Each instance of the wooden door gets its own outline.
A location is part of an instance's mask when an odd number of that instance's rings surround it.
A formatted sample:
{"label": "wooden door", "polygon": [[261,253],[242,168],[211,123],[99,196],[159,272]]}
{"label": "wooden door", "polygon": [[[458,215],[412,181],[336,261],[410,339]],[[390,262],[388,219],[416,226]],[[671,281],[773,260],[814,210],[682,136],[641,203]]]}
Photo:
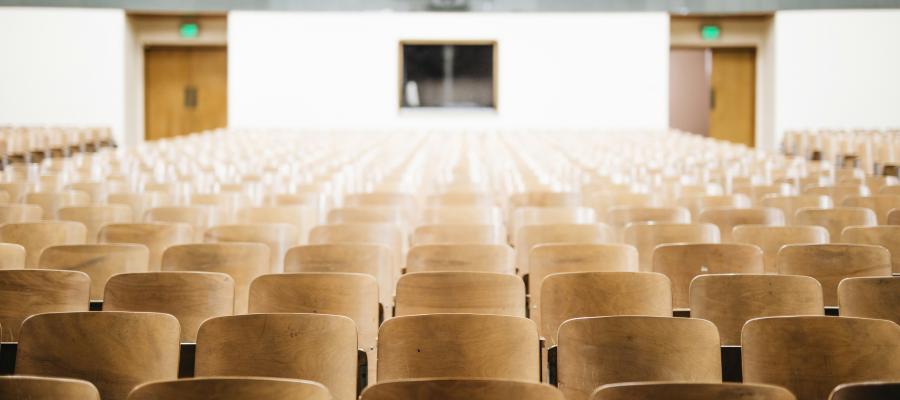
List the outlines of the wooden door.
{"label": "wooden door", "polygon": [[756,52],[755,48],[716,48],[712,50],[711,97],[711,108],[709,118],[709,127],[710,137],[753,146],[755,134],[755,72]]}
{"label": "wooden door", "polygon": [[227,51],[225,47],[149,47],[145,49],[145,139],[150,140],[187,134],[209,129],[225,127],[227,123]]}

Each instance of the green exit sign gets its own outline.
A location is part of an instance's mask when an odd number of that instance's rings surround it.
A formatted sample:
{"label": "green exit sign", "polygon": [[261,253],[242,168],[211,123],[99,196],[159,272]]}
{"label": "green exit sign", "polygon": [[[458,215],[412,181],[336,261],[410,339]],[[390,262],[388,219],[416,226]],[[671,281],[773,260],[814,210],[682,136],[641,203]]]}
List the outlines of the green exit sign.
{"label": "green exit sign", "polygon": [[199,33],[199,25],[194,22],[181,23],[179,30],[179,33],[182,38],[194,38],[198,37]]}
{"label": "green exit sign", "polygon": [[716,40],[720,39],[722,33],[721,28],[717,25],[710,24],[701,25],[700,33],[703,40]]}

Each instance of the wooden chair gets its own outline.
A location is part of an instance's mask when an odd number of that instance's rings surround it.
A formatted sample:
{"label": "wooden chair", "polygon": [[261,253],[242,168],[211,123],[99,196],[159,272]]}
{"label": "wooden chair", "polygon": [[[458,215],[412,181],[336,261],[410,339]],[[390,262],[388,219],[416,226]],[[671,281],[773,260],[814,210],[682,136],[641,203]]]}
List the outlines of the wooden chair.
{"label": "wooden chair", "polygon": [[790,196],[768,195],[761,200],[762,207],[771,207],[781,209],[785,217],[785,221],[788,226],[796,225],[795,218],[796,211],[802,208],[829,208],[833,207],[833,203],[830,197],[822,195],[804,195]]}
{"label": "wooden chair", "polygon": [[59,219],[58,210],[65,207],[86,206],[90,205],[90,196],[86,193],[79,191],[66,191],[62,192],[35,192],[26,194],[25,199],[26,203],[40,206],[43,211],[43,218],[46,220],[54,220]]}
{"label": "wooden chair", "polygon": [[824,244],[829,242],[829,233],[824,227],[811,225],[779,226],[744,225],[733,228],[733,237],[736,242],[755,245],[762,249],[765,273],[777,273],[776,263],[778,252],[782,246],[790,244]]}
{"label": "wooden chair", "polygon": [[85,225],[86,229],[86,244],[92,244],[97,243],[97,238],[99,231],[104,225],[112,223],[128,223],[132,222],[132,212],[129,207],[122,205],[109,205],[99,206],[95,205],[93,206],[69,207],[63,207],[58,210],[58,219],[65,221],[79,222]]}
{"label": "wooden chair", "polygon": [[156,313],[106,312],[71,312],[42,314],[28,318],[22,325],[16,357],[16,374],[50,376],[83,379],[95,384],[103,400],[123,400],[134,387],[144,382],[177,379],[179,355],[179,325],[177,320],[169,315]]}
{"label": "wooden chair", "polygon": [[88,381],[74,379],[13,375],[0,376],[0,398],[12,400],[100,400],[100,396],[96,387]]}
{"label": "wooden chair", "polygon": [[688,209],[694,221],[700,222],[699,217],[704,210],[711,208],[721,208],[723,207],[735,209],[751,207],[751,201],[749,197],[741,194],[734,194],[730,195],[702,195],[686,196],[677,200],[677,204]]}
{"label": "wooden chair", "polygon": [[107,200],[108,191],[109,193],[107,182],[97,181],[81,181],[68,184],[63,187],[64,190],[80,191],[86,193],[89,197],[89,202],[92,204],[105,204]]}
{"label": "wooden chair", "polygon": [[402,275],[397,283],[395,299],[395,316],[423,314],[458,313],[489,314],[524,317],[526,312],[524,282],[516,275],[484,272],[421,272]]}
{"label": "wooden chair", "polygon": [[89,302],[90,278],[84,273],[73,271],[41,270],[24,269],[0,271],[0,338],[4,341],[16,341],[19,337],[19,329],[23,321],[32,315],[50,312],[81,311],[88,311]]}
{"label": "wooden chair", "polygon": [[645,207],[625,206],[610,208],[607,213],[606,222],[614,230],[619,241],[624,240],[624,229],[629,223],[644,222],[667,223],[691,223],[691,217],[690,212],[685,207]]}
{"label": "wooden chair", "polygon": [[105,287],[103,311],[139,311],[164,313],[176,316],[181,326],[181,342],[195,342],[198,330],[202,322],[209,318],[233,314],[234,296],[234,280],[226,274],[206,272],[152,272],[119,274],[110,278]]}
{"label": "wooden chair", "polygon": [[163,253],[171,246],[192,242],[193,233],[192,229],[188,224],[174,223],[128,223],[124,224],[109,224],[100,229],[98,236],[98,243],[129,243],[145,245],[149,251],[149,271],[157,271],[161,269]]}
{"label": "wooden chair", "polygon": [[405,400],[428,399],[455,400],[501,400],[506,399],[529,400],[564,400],[562,393],[555,387],[540,383],[510,380],[490,379],[439,378],[441,379],[410,379],[379,383],[368,387],[362,392],[361,400]]}
{"label": "wooden chair", "polygon": [[0,190],[9,194],[9,203],[22,203],[25,199],[26,194],[34,191],[34,185],[23,181],[24,182],[0,182]]}
{"label": "wooden chair", "polygon": [[233,309],[235,314],[243,314],[247,312],[247,306],[249,287],[255,278],[269,272],[269,249],[261,243],[196,243],[172,246],[166,250],[162,257],[162,271],[190,271],[226,273],[234,280],[234,305]]}
{"label": "wooden chair", "polygon": [[411,223],[407,214],[408,210],[401,209],[396,207],[376,206],[368,206],[366,207],[346,207],[333,209],[327,213],[326,222],[329,224],[393,224],[405,228]]}
{"label": "wooden chair", "polygon": [[713,207],[707,208],[698,216],[698,221],[702,223],[710,223],[715,225],[719,228],[722,243],[729,243],[733,242],[732,233],[733,227],[741,225],[757,225],[782,226],[786,223],[783,213],[780,209],[768,207],[746,208],[722,207]]}
{"label": "wooden chair", "polygon": [[487,272],[515,274],[514,258],[515,254],[507,244],[430,244],[428,245],[417,245],[410,248],[406,260],[406,273],[427,272]]}
{"label": "wooden chair", "polygon": [[682,224],[660,224],[643,222],[630,224],[625,230],[624,237],[625,243],[634,246],[639,252],[639,271],[653,271],[653,252],[656,246],[669,243],[719,243],[720,237],[718,229],[715,225],[706,223]]}
{"label": "wooden chair", "polygon": [[515,244],[517,273],[521,276],[529,273],[529,262],[531,249],[540,244],[553,243],[611,243],[615,242],[611,229],[607,225],[601,224],[555,224],[553,225],[535,225],[522,227],[517,235]]}
{"label": "wooden chair", "polygon": [[818,195],[825,195],[830,197],[835,204],[842,204],[845,199],[850,196],[866,196],[870,194],[869,188],[863,184],[844,184],[820,186],[813,186],[803,189],[803,194]]}
{"label": "wooden chair", "polygon": [[841,316],[884,319],[900,324],[900,277],[861,277],[859,278],[848,278],[841,281],[837,289],[838,300]]}
{"label": "wooden chair", "polygon": [[0,226],[0,242],[19,244],[26,249],[25,268],[37,268],[40,255],[45,248],[56,245],[75,244],[81,244],[85,243],[86,230],[85,226],[79,222],[61,221],[41,221],[43,222],[11,223]]}
{"label": "wooden chair", "polygon": [[262,275],[254,280],[250,287],[248,313],[308,313],[341,315],[352,319],[356,325],[359,345],[368,355],[369,377],[374,381],[377,355],[376,350],[377,336],[379,324],[379,302],[378,283],[374,277],[366,274],[318,272],[314,273],[294,273]]}
{"label": "wooden chair", "polygon": [[729,399],[752,400],[796,400],[795,396],[788,390],[777,386],[760,384],[724,383],[663,382],[629,382],[603,385],[592,393],[591,400],[636,400],[657,399],[680,400],[720,400]]}
{"label": "wooden chair", "polygon": [[413,233],[411,240],[413,246],[437,244],[483,244],[494,245],[507,244],[507,234],[505,230],[502,226],[494,225],[466,225],[426,225],[416,228]]}
{"label": "wooden chair", "polygon": [[43,212],[40,206],[33,204],[4,204],[0,206],[0,224],[12,223],[37,222],[41,220]]}
{"label": "wooden chair", "polygon": [[202,324],[198,333],[195,364],[195,377],[229,376],[257,376],[281,378],[303,379],[319,382],[327,387],[336,400],[351,400],[356,398],[357,354],[357,335],[355,325],[351,319],[343,316],[318,314],[254,314],[212,318]]}
{"label": "wooden chair", "polygon": [[280,223],[289,224],[295,226],[299,233],[299,243],[302,244],[306,242],[310,230],[317,224],[315,208],[308,206],[295,205],[293,206],[282,206],[250,207],[239,210],[237,214],[237,222],[241,224],[267,224]]}
{"label": "wooden chair", "polygon": [[376,244],[346,243],[344,244],[329,244],[296,246],[288,250],[285,257],[285,272],[323,272],[367,274],[375,278],[379,286],[379,300],[385,307],[387,313],[392,305],[395,280],[392,252],[388,247]]}
{"label": "wooden chair", "polygon": [[597,192],[585,194],[584,205],[593,208],[598,216],[606,216],[612,209],[620,207],[653,208],[657,208],[663,205],[659,197],[653,194],[641,193],[634,193]]}
{"label": "wooden chair", "polygon": [[836,386],[843,383],[879,380],[900,380],[900,326],[890,321],[846,317],[796,316],[759,318],[748,321],[742,332],[742,370],[744,383],[766,383],[784,387],[794,393],[798,400],[824,400]]}
{"label": "wooden chair", "polygon": [[518,228],[526,226],[535,225],[574,224],[589,224],[597,222],[595,212],[593,209],[585,207],[536,207],[526,206],[515,209],[509,222],[512,236],[510,243],[515,243],[515,236]]}
{"label": "wooden chair", "polygon": [[431,314],[399,317],[384,322],[379,330],[378,343],[378,382],[417,378],[487,378],[539,382],[539,343],[537,330],[533,322],[525,318],[495,315],[459,314]]}
{"label": "wooden chair", "polygon": [[502,215],[499,209],[495,207],[477,207],[447,206],[443,207],[430,207],[423,210],[419,223],[430,225],[469,224],[498,225],[502,224]]}
{"label": "wooden chair", "polygon": [[837,306],[837,287],[842,279],[852,277],[891,276],[891,261],[889,251],[883,247],[870,245],[838,244],[814,244],[812,245],[789,245],[782,247],[778,254],[777,265],[779,274],[811,276],[819,281],[822,287],[825,306]]}
{"label": "wooden chair", "polygon": [[838,385],[831,393],[829,400],[891,400],[900,398],[900,381],[893,381],[891,382],[873,382],[851,383]]}
{"label": "wooden chair", "polygon": [[699,275],[710,274],[759,274],[764,273],[763,251],[755,245],[735,243],[676,243],[657,246],[653,252],[652,267],[653,271],[664,274],[671,280],[674,307],[680,309],[689,307],[689,290],[692,280]]}
{"label": "wooden chair", "polygon": [[224,400],[254,400],[258,399],[277,400],[328,400],[332,398],[327,388],[320,383],[306,380],[278,378],[252,377],[215,377],[211,378],[199,378],[183,379],[146,383],[135,388],[128,397],[128,400],[205,400],[209,399]]}
{"label": "wooden chair", "polygon": [[379,206],[398,207],[415,208],[417,203],[414,195],[409,193],[393,192],[375,192],[371,193],[355,193],[349,194],[344,197],[344,205],[361,207],[369,206]]}
{"label": "wooden chair", "polygon": [[25,268],[26,258],[26,251],[24,247],[18,244],[10,243],[0,243],[0,270],[8,270],[21,269]]}
{"label": "wooden chair", "polygon": [[744,194],[750,198],[754,206],[761,206],[762,199],[767,195],[780,196],[788,196],[793,194],[793,186],[787,183],[777,183],[769,185],[734,185],[732,189],[732,193],[739,194]]}
{"label": "wooden chair", "polygon": [[697,276],[690,285],[690,301],[691,317],[708,320],[716,325],[723,345],[740,345],[741,330],[746,322],[754,318],[776,316],[799,315],[824,315],[824,309],[821,285],[812,277],[791,275],[728,275],[705,275]]}
{"label": "wooden chair", "polygon": [[842,231],[847,227],[854,226],[873,226],[877,225],[877,221],[874,212],[866,208],[860,207],[838,207],[829,209],[815,208],[802,208],[796,212],[796,223],[800,225],[816,225],[821,226],[827,229],[829,233],[829,237],[836,241],[841,238]]}
{"label": "wooden chair", "polygon": [[886,221],[886,225],[900,225],[900,209],[893,209],[888,212],[888,215]]}
{"label": "wooden chair", "polygon": [[857,226],[851,226],[844,229],[841,236],[841,242],[845,243],[878,245],[886,248],[891,252],[893,274],[900,273],[900,226],[871,226],[867,227]]}
{"label": "wooden chair", "polygon": [[580,244],[576,243],[564,244],[551,243],[538,245],[532,248],[530,256],[529,291],[531,298],[529,305],[531,318],[540,326],[542,284],[546,277],[552,274],[571,272],[593,272],[638,271],[638,257],[637,250],[631,246],[619,244]]}
{"label": "wooden chair", "polygon": [[430,195],[426,198],[426,205],[437,207],[491,207],[495,206],[495,199],[491,193],[475,192],[449,192]]}
{"label": "wooden chair", "polygon": [[299,244],[299,231],[295,226],[281,223],[273,224],[247,224],[221,225],[213,227],[207,230],[204,236],[204,241],[208,243],[249,242],[263,243],[270,249],[270,273],[279,273],[284,271],[284,256],[289,248]]}
{"label": "wooden chair", "polygon": [[88,274],[91,283],[90,294],[90,300],[102,300],[105,286],[111,276],[121,273],[136,273],[148,271],[149,251],[146,246],[137,244],[85,244],[81,245],[63,245],[47,247],[41,254],[37,268],[46,269],[79,271]]}
{"label": "wooden chair", "polygon": [[309,244],[345,244],[349,243],[362,244],[378,244],[391,248],[392,256],[391,262],[394,276],[399,275],[400,267],[406,251],[403,234],[399,227],[387,224],[340,224],[336,225],[322,225],[314,227],[310,233]]}
{"label": "wooden chair", "polygon": [[509,201],[510,209],[514,209],[520,207],[572,207],[579,206],[581,202],[581,197],[578,193],[566,192],[531,191],[510,194]]}
{"label": "wooden chair", "polygon": [[174,205],[175,199],[170,195],[166,193],[154,191],[146,191],[139,193],[110,193],[107,198],[108,204],[120,204],[129,206],[132,211],[133,221],[141,221],[144,216],[146,211],[154,208]]}
{"label": "wooden chair", "polygon": [[143,216],[143,221],[150,222],[175,223],[183,223],[191,226],[193,231],[193,242],[202,242],[205,231],[209,228],[215,225],[225,217],[216,211],[213,207],[201,206],[168,206],[166,207],[155,207],[146,211]]}
{"label": "wooden chair", "polygon": [[575,318],[624,315],[672,316],[672,299],[669,280],[664,275],[650,272],[570,272],[568,273],[555,273],[546,277],[543,282],[539,315],[531,314],[540,328],[540,335],[546,339],[548,347],[556,344],[558,329],[564,322]]}
{"label": "wooden chair", "polygon": [[871,209],[875,213],[879,225],[883,225],[887,223],[887,217],[889,212],[893,209],[900,208],[900,195],[879,194],[868,196],[849,196],[843,201],[842,205],[852,207],[863,207]]}
{"label": "wooden chair", "polygon": [[568,400],[588,399],[593,391],[599,386],[612,383],[648,381],[721,382],[722,376],[720,346],[718,332],[713,324],[706,320],[682,318],[642,316],[613,316],[571,319],[562,324],[558,334],[558,386]]}
{"label": "wooden chair", "polygon": [[189,205],[196,206],[203,206],[212,207],[219,210],[224,219],[217,221],[218,224],[228,224],[233,223],[234,217],[239,209],[243,207],[248,201],[241,193],[225,192],[219,193],[194,193],[190,195]]}

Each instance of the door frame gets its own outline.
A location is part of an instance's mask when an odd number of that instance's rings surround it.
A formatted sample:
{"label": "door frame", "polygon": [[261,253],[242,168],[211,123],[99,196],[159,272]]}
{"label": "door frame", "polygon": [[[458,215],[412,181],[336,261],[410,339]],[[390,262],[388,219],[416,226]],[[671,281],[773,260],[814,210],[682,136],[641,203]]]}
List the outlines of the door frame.
{"label": "door frame", "polygon": [[[669,51],[674,48],[756,48],[755,87],[755,123],[754,142],[756,148],[776,151],[780,144],[775,142],[775,109],[774,105],[775,89],[775,78],[774,19],[772,15],[726,16],[681,16],[671,15],[670,20],[670,42]],[[700,35],[700,27],[704,24],[715,24],[721,28],[722,36],[717,40],[703,40]]]}
{"label": "door frame", "polygon": [[[227,14],[213,14],[197,16],[164,15],[152,14],[128,14],[126,19],[125,68],[125,100],[124,109],[125,119],[123,141],[125,145],[135,145],[145,141],[145,81],[144,60],[145,48],[156,46],[174,46],[197,47],[206,46],[227,48]],[[200,34],[195,38],[182,38],[179,34],[179,26],[185,22],[196,22],[200,27]]]}

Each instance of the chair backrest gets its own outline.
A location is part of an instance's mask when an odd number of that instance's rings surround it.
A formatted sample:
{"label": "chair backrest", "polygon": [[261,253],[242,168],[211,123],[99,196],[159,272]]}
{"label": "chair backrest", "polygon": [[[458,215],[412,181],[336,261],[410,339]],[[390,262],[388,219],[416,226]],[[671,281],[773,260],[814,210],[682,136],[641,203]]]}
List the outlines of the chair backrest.
{"label": "chair backrest", "polygon": [[14,341],[18,339],[20,326],[25,319],[32,315],[51,312],[88,311],[89,301],[90,279],[85,273],[73,271],[22,269],[24,270],[8,270],[0,271],[0,337],[1,341]]}
{"label": "chair backrest", "polygon": [[888,213],[886,221],[887,226],[888,225],[900,225],[900,209],[894,208],[896,209],[891,209]]}
{"label": "chair backrest", "polygon": [[442,225],[424,225],[415,229],[411,238],[411,242],[413,246],[436,244],[488,244],[497,245],[501,244],[506,245],[507,243],[506,231],[502,226],[498,225],[444,224]]}
{"label": "chair backrest", "polygon": [[56,245],[77,244],[85,244],[86,228],[82,223],[67,221],[41,221],[43,222],[13,223],[0,225],[0,242],[12,243],[21,245],[26,251],[25,268],[34,268],[38,266],[40,255],[45,248]]}
{"label": "chair backrest", "polygon": [[869,188],[866,185],[854,183],[847,184],[843,184],[822,186],[811,186],[803,189],[803,194],[818,195],[825,195],[831,197],[831,198],[835,204],[841,204],[848,196],[864,196],[870,194]]}
{"label": "chair backrest", "polygon": [[250,207],[239,210],[237,214],[237,222],[241,224],[262,223],[268,224],[275,223],[283,223],[295,226],[298,230],[300,243],[305,243],[311,228],[316,225],[316,208],[309,206],[295,205],[293,206],[280,206]]}
{"label": "chair backrest", "polygon": [[[263,275],[255,279],[250,287],[249,306],[248,313],[311,313],[341,315],[352,319],[357,326],[359,347],[374,355],[379,324],[379,301],[378,284],[374,277],[366,274],[345,273],[312,272],[310,273],[292,273]],[[374,367],[376,358],[371,356],[369,365]]]}
{"label": "chair backrest", "polygon": [[540,377],[538,334],[534,323],[526,318],[494,315],[460,314],[431,314],[398,317],[385,321],[379,330],[378,347],[378,382],[414,378],[490,378],[538,382]]}
{"label": "chair backrest", "polygon": [[791,244],[823,244],[829,242],[829,233],[824,227],[811,225],[781,226],[744,225],[733,228],[733,237],[736,242],[755,245],[762,249],[765,273],[773,273],[777,271],[776,263],[778,252],[783,246]]}
{"label": "chair backrest", "polygon": [[86,239],[85,243],[90,244],[97,243],[97,236],[99,231],[104,225],[112,223],[128,223],[132,222],[132,212],[130,208],[124,205],[94,205],[90,206],[64,207],[58,210],[58,219],[65,221],[70,221],[79,222],[85,225],[86,229]]}
{"label": "chair backrest", "polygon": [[834,389],[830,395],[829,400],[891,400],[900,398],[900,382],[894,381],[892,382],[869,382],[841,384]]}
{"label": "chair backrest", "polygon": [[755,245],[736,243],[676,243],[660,245],[653,251],[652,271],[666,275],[672,281],[673,304],[675,308],[689,308],[689,288],[692,281],[696,276],[706,274],[715,274],[746,273],[755,274],[764,272],[763,251]]}
{"label": "chair backrest", "polygon": [[28,192],[33,190],[33,184],[24,182],[2,182],[0,185],[0,190],[9,194],[9,202],[14,203],[20,203],[24,200],[25,196]]}
{"label": "chair backrest", "polygon": [[194,243],[172,246],[166,250],[162,258],[162,271],[185,271],[218,272],[228,274],[234,281],[234,314],[240,314],[246,313],[249,288],[253,279],[269,272],[269,249],[264,245],[260,243]]}
{"label": "chair backrest", "polygon": [[91,283],[90,295],[92,300],[102,300],[105,286],[111,276],[121,273],[148,272],[149,256],[149,251],[145,245],[136,244],[114,243],[116,244],[93,244],[63,245],[47,247],[41,254],[37,268],[48,269],[80,271],[85,273],[90,277]]}
{"label": "chair backrest", "polygon": [[697,220],[704,223],[710,223],[716,225],[719,229],[721,236],[721,242],[726,243],[733,242],[732,235],[733,227],[741,225],[760,225],[781,226],[785,224],[785,219],[783,213],[780,209],[768,207],[746,208],[724,207],[712,207],[704,210],[699,216]]}
{"label": "chair backrest", "polygon": [[0,376],[0,398],[14,400],[100,400],[100,396],[96,387],[88,381],[77,379],[8,375],[10,376]]}
{"label": "chair backrest", "polygon": [[887,248],[891,254],[892,269],[893,273],[900,273],[900,226],[894,226],[887,225],[883,226],[853,226],[844,228],[841,237],[841,242],[845,243],[878,245]]}
{"label": "chair backrest", "polygon": [[4,204],[0,206],[0,224],[30,222],[37,222],[41,220],[43,212],[40,206],[33,204]]}
{"label": "chair backrest", "polygon": [[821,285],[812,277],[792,275],[728,275],[702,275],[695,278],[690,286],[690,309],[692,317],[711,321],[717,326],[723,345],[740,345],[741,330],[746,322],[754,318],[774,316],[799,315],[824,315],[824,309]]}
{"label": "chair backrest", "polygon": [[726,207],[731,208],[749,208],[752,202],[748,196],[741,194],[732,194],[730,195],[691,195],[683,197],[677,200],[677,204],[689,210],[694,221],[700,222],[699,217],[706,209]]}
{"label": "chair backrest", "polygon": [[316,272],[357,273],[370,275],[377,280],[379,287],[379,300],[386,308],[393,304],[393,295],[395,283],[395,272],[392,252],[388,247],[376,244],[356,243],[341,243],[339,244],[324,244],[296,246],[288,250],[285,257],[285,272]]}
{"label": "chair backrest", "polygon": [[521,278],[510,274],[479,272],[421,272],[402,275],[397,283],[395,299],[395,316],[423,314],[462,313],[506,315],[511,316],[524,317],[526,312],[525,297],[525,285]]}
{"label": "chair backrest", "polygon": [[808,195],[785,196],[783,195],[765,195],[761,201],[761,206],[768,207],[778,208],[782,210],[785,217],[786,225],[796,225],[795,216],[797,210],[807,207],[816,208],[828,208],[833,207],[834,203],[829,196],[808,194]]}
{"label": "chair backrest", "polygon": [[149,251],[149,262],[148,266],[150,271],[157,271],[161,269],[163,254],[171,246],[192,242],[193,231],[190,225],[178,223],[129,223],[125,224],[110,224],[102,227],[98,235],[98,243],[128,243],[141,244],[147,247]]}
{"label": "chair backrest", "polygon": [[886,224],[888,213],[893,209],[900,208],[900,195],[880,194],[868,196],[849,196],[841,203],[845,206],[856,207],[863,207],[871,209],[875,214],[877,218],[878,224]]}
{"label": "chair backrest", "polygon": [[515,243],[515,235],[518,228],[531,225],[572,224],[588,224],[597,222],[595,212],[592,208],[582,207],[538,207],[526,206],[515,209],[509,222],[511,232],[513,235],[511,243]]}
{"label": "chair backrest", "polygon": [[885,319],[900,324],[900,277],[860,277],[858,278],[848,278],[841,281],[838,286],[837,293],[841,316]]}
{"label": "chair backrest", "polygon": [[151,381],[177,379],[179,355],[179,323],[172,315],[156,313],[107,312],[70,312],[39,314],[27,319],[22,325],[16,357],[16,374],[64,377],[88,380],[95,385],[103,400],[124,400],[130,391],[139,384]]}
{"label": "chair backrest", "polygon": [[532,247],[529,259],[529,291],[531,298],[529,305],[531,318],[540,326],[542,286],[544,279],[551,274],[571,272],[609,272],[638,271],[638,252],[633,246],[618,244],[548,243]]}
{"label": "chair backrest", "polygon": [[424,272],[489,272],[515,274],[514,258],[516,253],[506,244],[431,244],[414,246],[408,251],[405,268],[407,273]]}
{"label": "chair backrest", "polygon": [[218,224],[220,220],[224,218],[215,208],[206,206],[168,206],[151,208],[144,213],[143,220],[147,222],[181,223],[190,225],[193,230],[193,242],[202,242],[205,231],[210,227]]}
{"label": "chair backrest", "polygon": [[214,317],[232,315],[234,304],[234,280],[226,274],[207,272],[151,272],[118,274],[110,278],[105,287],[103,311],[139,311],[164,313],[176,316],[181,326],[181,342],[195,342],[198,329],[204,320]]}
{"label": "chair backrest", "polygon": [[427,399],[456,400],[497,400],[506,399],[529,400],[564,400],[562,393],[555,387],[540,383],[509,380],[491,379],[442,378],[438,379],[410,379],[379,383],[368,387],[362,392],[361,400],[404,400]]}
{"label": "chair backrest", "polygon": [[240,224],[215,226],[207,230],[204,236],[204,241],[210,243],[247,242],[253,242],[265,244],[270,249],[270,273],[279,273],[284,271],[284,256],[289,248],[298,245],[300,240],[299,231],[295,226],[281,223],[273,224]]}
{"label": "chair backrest", "polygon": [[890,321],[847,317],[796,316],[791,317],[773,317],[753,319],[744,326],[742,333],[742,372],[744,382],[773,384],[787,388],[795,394],[798,400],[824,400],[838,384],[876,380],[900,380],[900,326]]}
{"label": "chair backrest", "polygon": [[202,324],[198,333],[195,363],[195,377],[226,376],[261,376],[283,378],[304,379],[319,382],[329,389],[336,400],[351,400],[356,398],[357,352],[357,335],[355,325],[351,319],[343,316],[319,314],[254,314],[212,318]]}
{"label": "chair backrest", "polygon": [[673,224],[663,223],[659,224],[643,222],[630,224],[625,228],[624,239],[625,243],[636,247],[639,255],[639,271],[653,271],[653,252],[656,246],[669,243],[720,243],[720,235],[718,229],[715,225],[707,223],[679,224]]}
{"label": "chair backrest", "polygon": [[545,338],[548,346],[556,345],[558,329],[564,322],[574,318],[627,315],[672,316],[672,299],[669,280],[664,275],[650,272],[568,272],[566,273],[555,273],[546,277],[543,282],[541,300],[540,315],[531,315],[539,324],[541,336]]}
{"label": "chair backrest", "polygon": [[796,400],[795,396],[788,390],[777,386],[760,384],[724,383],[665,382],[629,382],[604,385],[597,389],[591,396],[591,400],[637,400],[656,399],[679,400],[718,400],[729,399],[752,400]]}
{"label": "chair backrest", "polygon": [[129,206],[132,209],[133,221],[141,221],[144,217],[145,211],[155,207],[161,207],[174,204],[174,199],[169,194],[157,191],[147,191],[139,193],[113,193],[109,194],[107,200],[109,204],[121,204]]}
{"label": "chair backrest", "polygon": [[391,249],[394,272],[398,274],[405,252],[404,237],[399,227],[389,224],[339,224],[335,225],[320,225],[313,228],[310,232],[309,244],[346,244],[350,243],[361,244],[377,244],[385,246]]}
{"label": "chair backrest", "polygon": [[40,206],[43,211],[43,219],[48,220],[54,220],[59,219],[58,210],[64,207],[82,206],[86,206],[90,204],[90,196],[85,192],[70,190],[59,192],[37,192],[27,193],[24,200],[28,204],[34,204]]}
{"label": "chair backrest", "polygon": [[419,222],[423,224],[472,224],[495,225],[502,224],[502,214],[498,208],[491,206],[487,207],[467,206],[445,206],[441,207],[430,207],[423,210],[421,218]]}
{"label": "chair backrest", "polygon": [[616,231],[616,235],[621,241],[624,237],[624,229],[629,223],[644,222],[669,223],[691,223],[691,217],[690,212],[687,208],[681,207],[649,207],[627,206],[615,207],[608,210],[605,222]]}
{"label": "chair backrest", "polygon": [[430,195],[426,198],[426,205],[438,207],[491,207],[495,206],[495,200],[492,194],[485,192],[449,192]]}
{"label": "chair backrest", "polygon": [[580,205],[581,201],[581,197],[579,193],[567,192],[531,191],[511,194],[509,198],[509,204],[511,209],[522,207],[571,207]]}
{"label": "chair backrest", "polygon": [[172,380],[147,383],[136,387],[128,397],[128,400],[167,400],[171,399],[186,400],[205,400],[209,399],[224,400],[254,400],[258,399],[275,400],[330,400],[331,396],[327,388],[320,383],[306,380],[279,378],[251,377],[215,377],[213,378],[196,378]]}
{"label": "chair backrest", "polygon": [[596,388],[604,384],[639,381],[721,382],[722,374],[719,336],[715,326],[709,321],[687,318],[640,316],[612,316],[571,319],[562,324],[558,335],[557,372],[559,387],[568,400],[588,399]]}
{"label": "chair backrest", "polygon": [[549,243],[615,243],[611,229],[606,224],[554,224],[552,225],[534,225],[521,227],[516,237],[515,247],[516,255],[516,265],[518,274],[523,275],[530,272],[529,265],[530,253],[534,246]]}
{"label": "chair backrest", "polygon": [[842,232],[846,227],[855,226],[876,226],[877,222],[875,214],[872,210],[861,207],[837,207],[835,208],[801,208],[796,213],[796,223],[799,225],[816,225],[824,227],[829,231],[829,237],[836,242],[841,236]]}
{"label": "chair backrest", "polygon": [[840,281],[845,278],[873,276],[891,276],[891,263],[889,251],[881,246],[846,244],[815,244],[811,245],[786,245],[778,253],[777,265],[779,274],[812,276],[822,284],[824,306],[837,306],[837,288]]}
{"label": "chair backrest", "polygon": [[18,244],[12,243],[0,243],[0,270],[4,270],[21,269],[25,268],[26,258],[26,251],[24,247]]}
{"label": "chair backrest", "polygon": [[407,215],[407,211],[398,207],[384,206],[357,206],[355,207],[346,207],[333,209],[328,212],[326,222],[330,224],[393,224],[406,228],[409,222]]}

